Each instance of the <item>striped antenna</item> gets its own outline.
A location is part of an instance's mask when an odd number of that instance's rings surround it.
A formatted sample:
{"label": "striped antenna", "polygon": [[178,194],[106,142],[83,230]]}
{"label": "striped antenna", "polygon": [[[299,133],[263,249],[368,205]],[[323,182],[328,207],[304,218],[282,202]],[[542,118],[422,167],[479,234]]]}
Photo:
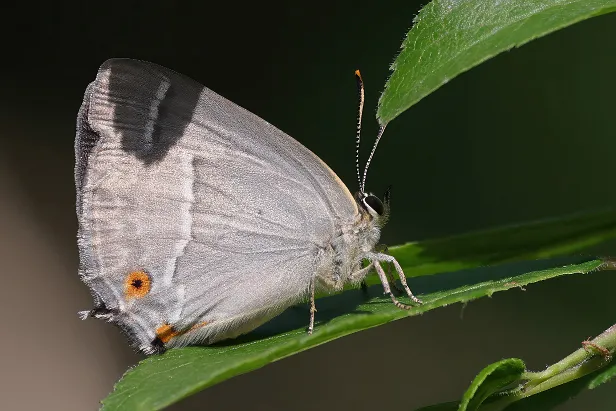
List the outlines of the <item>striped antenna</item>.
{"label": "striped antenna", "polygon": [[364,191],[365,184],[367,172],[372,159],[377,147],[380,140],[385,130],[386,125],[382,125],[379,130],[378,134],[373,147],[366,164],[363,175],[363,179],[360,187],[362,194]]}
{"label": "striped antenna", "polygon": [[356,168],[358,183],[361,192],[363,193],[363,185],[361,180],[360,169],[360,144],[361,134],[362,118],[364,103],[364,87],[362,78],[359,70],[355,70],[355,75],[357,83],[359,101],[358,102],[357,127],[356,134]]}

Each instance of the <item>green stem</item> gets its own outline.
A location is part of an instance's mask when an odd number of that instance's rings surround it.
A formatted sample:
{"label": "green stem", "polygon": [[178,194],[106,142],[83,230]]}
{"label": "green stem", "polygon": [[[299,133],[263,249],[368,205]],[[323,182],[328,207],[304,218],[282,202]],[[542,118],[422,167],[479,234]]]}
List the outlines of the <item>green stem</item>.
{"label": "green stem", "polygon": [[529,386],[525,386],[522,391],[515,395],[520,398],[525,398],[547,390],[582,377],[591,373],[605,366],[610,362],[601,357],[594,357],[584,362],[541,382],[534,382]]}
{"label": "green stem", "polygon": [[527,372],[522,375],[521,380],[526,382],[519,387],[506,393],[506,397],[496,403],[500,405],[513,402],[547,390],[582,377],[599,369],[604,367],[611,362],[612,356],[616,350],[616,324],[609,328],[592,340],[584,342],[585,347],[579,349],[560,361],[541,372]]}
{"label": "green stem", "polygon": [[599,347],[606,350],[610,353],[609,355],[613,354],[616,349],[616,323],[590,342],[584,347],[577,350],[568,356],[541,372],[528,372],[523,374],[522,378],[528,380],[535,385],[540,383],[581,364],[590,358],[598,354],[606,356],[594,347]]}

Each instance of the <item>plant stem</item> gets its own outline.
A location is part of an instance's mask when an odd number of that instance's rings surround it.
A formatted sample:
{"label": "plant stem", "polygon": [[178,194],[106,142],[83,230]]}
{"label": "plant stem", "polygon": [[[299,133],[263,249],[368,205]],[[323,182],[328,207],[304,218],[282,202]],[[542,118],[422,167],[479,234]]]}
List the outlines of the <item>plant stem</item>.
{"label": "plant stem", "polygon": [[568,356],[541,372],[527,372],[523,374],[521,380],[527,380],[520,387],[508,392],[502,402],[510,403],[536,394],[582,377],[599,369],[602,368],[611,362],[612,356],[616,350],[616,324],[609,328],[592,340],[583,342],[584,347],[577,350]]}

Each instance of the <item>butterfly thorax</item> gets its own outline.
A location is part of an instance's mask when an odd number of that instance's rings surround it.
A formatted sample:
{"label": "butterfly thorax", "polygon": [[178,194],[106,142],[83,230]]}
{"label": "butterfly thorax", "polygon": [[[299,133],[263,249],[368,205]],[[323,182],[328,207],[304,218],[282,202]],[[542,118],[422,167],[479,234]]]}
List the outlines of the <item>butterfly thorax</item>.
{"label": "butterfly thorax", "polygon": [[316,273],[317,287],[320,291],[330,292],[339,291],[348,283],[360,283],[365,275],[356,275],[362,268],[362,261],[370,256],[374,252],[380,238],[380,230],[387,220],[387,214],[380,215],[358,200],[358,213],[351,224],[340,224],[332,237],[324,246],[319,248],[317,259],[317,269]]}

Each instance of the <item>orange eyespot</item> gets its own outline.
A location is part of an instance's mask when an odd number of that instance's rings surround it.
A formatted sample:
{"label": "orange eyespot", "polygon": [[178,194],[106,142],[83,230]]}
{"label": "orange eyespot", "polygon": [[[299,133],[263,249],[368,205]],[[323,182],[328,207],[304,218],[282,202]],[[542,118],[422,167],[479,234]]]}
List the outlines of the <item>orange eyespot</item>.
{"label": "orange eyespot", "polygon": [[125,295],[127,299],[132,298],[142,298],[150,292],[151,286],[151,280],[149,276],[146,272],[142,271],[134,271],[129,273],[125,280]]}

